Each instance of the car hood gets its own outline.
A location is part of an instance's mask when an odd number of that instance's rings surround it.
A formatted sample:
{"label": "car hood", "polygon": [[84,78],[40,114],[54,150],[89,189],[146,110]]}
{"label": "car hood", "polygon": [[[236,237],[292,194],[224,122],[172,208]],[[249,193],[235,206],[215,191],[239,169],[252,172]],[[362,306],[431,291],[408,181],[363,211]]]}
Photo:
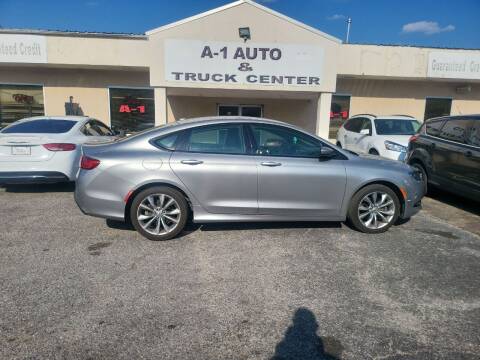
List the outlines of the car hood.
{"label": "car hood", "polygon": [[409,170],[410,166],[400,161],[386,158],[375,155],[363,154],[359,154],[356,160],[368,163],[376,167],[384,167],[384,168]]}

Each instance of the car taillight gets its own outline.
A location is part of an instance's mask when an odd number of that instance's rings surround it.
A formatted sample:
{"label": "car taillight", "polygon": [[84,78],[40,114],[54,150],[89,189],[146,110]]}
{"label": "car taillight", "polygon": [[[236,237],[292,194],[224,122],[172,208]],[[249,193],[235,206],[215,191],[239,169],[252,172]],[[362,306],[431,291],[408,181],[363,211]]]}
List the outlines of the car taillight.
{"label": "car taillight", "polygon": [[45,148],[50,151],[72,151],[76,149],[76,145],[75,144],[67,143],[50,143],[46,144],[43,144],[44,148]]}
{"label": "car taillight", "polygon": [[411,136],[409,140],[409,142],[416,142],[418,139],[420,135],[418,134],[414,134],[416,135]]}
{"label": "car taillight", "polygon": [[100,164],[100,160],[96,159],[86,156],[82,156],[81,158],[80,165],[81,169],[87,170],[91,170],[95,168]]}

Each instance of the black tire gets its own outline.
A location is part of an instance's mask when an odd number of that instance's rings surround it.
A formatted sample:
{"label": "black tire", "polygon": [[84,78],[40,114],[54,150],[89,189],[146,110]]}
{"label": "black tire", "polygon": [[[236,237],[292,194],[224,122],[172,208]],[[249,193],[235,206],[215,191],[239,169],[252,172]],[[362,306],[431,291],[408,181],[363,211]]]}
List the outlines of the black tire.
{"label": "black tire", "polygon": [[411,166],[420,171],[423,180],[424,188],[423,186],[424,194],[424,195],[427,194],[428,190],[428,176],[424,167],[420,163],[414,162],[416,163],[411,164]]}
{"label": "black tire", "polygon": [[369,154],[377,156],[379,156],[379,152],[375,149],[370,149],[369,152]]}
{"label": "black tire", "polygon": [[[397,196],[393,190],[388,187],[384,185],[378,184],[373,184],[365,187],[359,190],[352,198],[350,202],[350,207],[348,213],[348,219],[351,225],[356,229],[364,233],[372,233],[372,234],[385,232],[396,222],[399,216],[400,212],[400,202]],[[360,220],[359,211],[360,202],[369,194],[373,193],[378,192],[386,193],[393,201],[394,208],[393,209],[393,215],[391,219],[387,224],[380,228],[375,229],[368,227]]]}
{"label": "black tire", "polygon": [[339,142],[338,141],[336,145],[340,148],[342,148],[342,144]]}
{"label": "black tire", "polygon": [[[137,194],[133,200],[130,211],[130,220],[134,228],[143,236],[152,241],[162,241],[172,239],[182,232],[187,222],[189,215],[189,208],[186,200],[183,194],[172,188],[165,186],[155,186],[144,190]],[[172,230],[163,234],[154,234],[145,230],[141,225],[137,215],[139,211],[140,204],[149,196],[154,195],[161,195],[161,194],[165,195],[175,200],[177,206],[178,205],[179,212],[178,217],[178,221]],[[160,222],[162,227],[163,225],[159,219],[153,221],[155,222]]]}

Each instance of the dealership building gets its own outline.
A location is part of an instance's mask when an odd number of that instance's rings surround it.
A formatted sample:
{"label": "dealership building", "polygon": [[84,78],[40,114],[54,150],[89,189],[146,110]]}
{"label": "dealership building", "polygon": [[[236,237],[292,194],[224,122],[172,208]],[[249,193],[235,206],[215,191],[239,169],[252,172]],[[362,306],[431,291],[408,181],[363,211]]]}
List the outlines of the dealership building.
{"label": "dealership building", "polygon": [[292,123],[326,138],[334,138],[338,127],[346,117],[360,113],[409,115],[421,120],[439,115],[480,113],[480,50],[426,48],[422,47],[345,44],[336,38],[249,0],[240,0],[222,7],[157,28],[140,35],[101,33],[0,29],[0,127],[26,116],[76,114],[94,117],[118,130],[130,133],[184,118],[218,115],[262,116]]}

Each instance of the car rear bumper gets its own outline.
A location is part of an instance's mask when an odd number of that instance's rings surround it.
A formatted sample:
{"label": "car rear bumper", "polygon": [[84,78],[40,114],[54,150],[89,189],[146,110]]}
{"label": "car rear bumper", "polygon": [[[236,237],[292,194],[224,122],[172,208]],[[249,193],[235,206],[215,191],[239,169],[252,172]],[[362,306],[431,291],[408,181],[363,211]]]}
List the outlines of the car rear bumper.
{"label": "car rear bumper", "polygon": [[74,198],[77,205],[84,214],[96,217],[117,220],[124,220],[125,210],[125,202],[123,198],[116,195],[109,187],[105,187],[104,182],[98,181],[95,171],[91,170],[89,171],[81,170],[77,179],[76,180],[76,185],[74,194]]}
{"label": "car rear bumper", "polygon": [[69,182],[70,180],[68,176],[63,173],[54,171],[30,171],[28,172],[22,171],[18,172],[0,172],[0,184],[4,185],[15,184],[27,184],[50,183]]}

